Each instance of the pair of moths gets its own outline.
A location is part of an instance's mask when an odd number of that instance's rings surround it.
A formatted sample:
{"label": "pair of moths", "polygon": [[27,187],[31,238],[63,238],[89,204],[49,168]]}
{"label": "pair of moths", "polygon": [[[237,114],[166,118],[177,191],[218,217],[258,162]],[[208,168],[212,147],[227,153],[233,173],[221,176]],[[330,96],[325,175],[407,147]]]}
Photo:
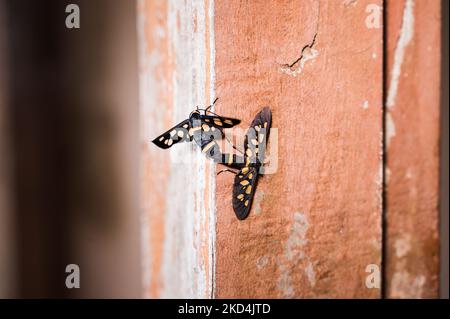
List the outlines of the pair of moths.
{"label": "pair of moths", "polygon": [[243,155],[221,153],[217,140],[224,136],[223,129],[233,127],[239,124],[240,120],[232,118],[224,117],[217,115],[209,110],[216,101],[205,109],[197,109],[190,114],[188,118],[154,139],[152,142],[159,147],[166,149],[177,143],[190,141],[194,140],[201,148],[203,153],[217,162],[233,169],[237,169],[234,181],[232,202],[234,211],[238,219],[242,220],[246,218],[249,214],[254,196],[261,167],[264,161],[264,155],[271,125],[271,110],[267,107],[263,108],[255,117],[250,126],[245,137]]}

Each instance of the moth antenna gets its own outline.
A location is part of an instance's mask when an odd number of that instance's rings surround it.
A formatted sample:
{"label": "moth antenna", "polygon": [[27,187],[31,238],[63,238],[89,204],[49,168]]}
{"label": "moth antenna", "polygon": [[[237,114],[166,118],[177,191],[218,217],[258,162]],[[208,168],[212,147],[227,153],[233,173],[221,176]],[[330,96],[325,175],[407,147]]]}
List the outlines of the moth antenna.
{"label": "moth antenna", "polygon": [[209,112],[209,108],[210,110],[215,103],[216,103],[219,98],[217,96],[216,98],[211,105],[208,106],[205,110],[205,112]]}
{"label": "moth antenna", "polygon": [[218,175],[224,172],[230,172],[236,175],[238,173],[230,169],[223,169],[219,171],[216,175]]}

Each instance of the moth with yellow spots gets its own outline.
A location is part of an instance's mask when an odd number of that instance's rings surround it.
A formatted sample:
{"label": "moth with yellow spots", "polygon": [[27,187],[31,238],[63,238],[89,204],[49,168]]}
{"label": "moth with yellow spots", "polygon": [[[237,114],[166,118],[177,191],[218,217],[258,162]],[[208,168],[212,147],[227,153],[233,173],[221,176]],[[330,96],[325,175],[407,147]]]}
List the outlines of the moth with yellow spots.
{"label": "moth with yellow spots", "polygon": [[[152,142],[157,146],[164,149],[170,148],[171,146],[180,142],[189,142],[193,140],[204,150],[208,143],[217,139],[221,139],[223,136],[223,129],[232,127],[240,123],[240,120],[232,118],[224,117],[218,115],[210,111],[211,107],[217,102],[217,98],[213,103],[205,109],[200,109],[198,108],[191,113],[188,118],[154,139]],[[205,152],[210,156],[214,145],[211,144]]]}
{"label": "moth with yellow spots", "polygon": [[270,130],[272,117],[271,112],[269,107],[265,107],[256,115],[249,128],[245,137],[244,144],[244,156],[233,154],[221,154],[222,160],[221,164],[238,170],[235,176],[233,188],[232,201],[234,211],[238,219],[242,220],[247,218],[251,208],[258,180],[258,176],[261,174],[260,169],[264,161],[266,146]]}

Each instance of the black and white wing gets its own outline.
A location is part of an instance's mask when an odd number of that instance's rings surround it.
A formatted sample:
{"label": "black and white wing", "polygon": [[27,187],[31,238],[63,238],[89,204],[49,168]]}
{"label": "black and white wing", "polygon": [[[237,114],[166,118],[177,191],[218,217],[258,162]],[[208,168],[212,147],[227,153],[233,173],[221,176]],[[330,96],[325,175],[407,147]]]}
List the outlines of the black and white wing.
{"label": "black and white wing", "polygon": [[248,215],[250,211],[252,204],[257,184],[258,178],[258,171],[257,167],[250,166],[246,166],[237,173],[235,177],[233,187],[232,202],[234,211],[238,219],[241,220],[245,219]]}
{"label": "black and white wing", "polygon": [[201,115],[200,118],[202,122],[210,126],[212,126],[220,129],[225,128],[230,128],[235,126],[238,125],[241,121],[237,119],[225,117],[208,115]]}
{"label": "black and white wing", "polygon": [[250,126],[244,141],[245,161],[244,166],[236,175],[234,181],[232,202],[234,211],[238,219],[243,220],[248,216],[251,208],[258,179],[259,169],[264,160],[264,155],[271,125],[271,112],[269,108],[265,107],[256,115]]}
{"label": "black and white wing", "polygon": [[269,107],[264,107],[255,117],[251,124],[245,137],[244,143],[244,147],[247,165],[254,164],[258,164],[263,163],[265,154],[266,147],[270,131],[272,117],[271,112]]}
{"label": "black and white wing", "polygon": [[159,136],[155,138],[152,142],[159,147],[165,149],[169,148],[173,145],[180,142],[191,141],[193,137],[189,133],[191,127],[189,119],[183,121]]}

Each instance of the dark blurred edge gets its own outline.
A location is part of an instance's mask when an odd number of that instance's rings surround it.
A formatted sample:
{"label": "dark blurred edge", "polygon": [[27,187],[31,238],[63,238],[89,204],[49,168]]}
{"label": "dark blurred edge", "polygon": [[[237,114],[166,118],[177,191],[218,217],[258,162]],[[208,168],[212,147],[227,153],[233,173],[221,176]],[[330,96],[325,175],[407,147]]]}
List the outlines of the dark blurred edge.
{"label": "dark blurred edge", "polygon": [[8,106],[9,100],[8,66],[9,66],[7,54],[8,32],[5,10],[5,2],[0,0],[0,298],[12,296],[16,296],[16,284],[14,271],[16,258],[14,253],[15,249],[12,239],[14,235],[13,209],[12,190],[12,176],[11,167],[13,159],[10,151],[11,147],[11,135],[10,118]]}
{"label": "dark blurred edge", "polygon": [[[138,180],[138,86],[136,23],[136,5],[134,1],[85,0],[81,1],[48,0],[44,1],[2,0],[1,7],[6,25],[6,58],[8,69],[6,76],[8,102],[4,114],[9,117],[9,141],[10,157],[14,159],[10,174],[13,181],[10,190],[14,232],[10,241],[15,243],[13,249],[16,253],[15,278],[9,278],[17,286],[9,292],[15,297],[140,297],[140,288]],[[81,288],[69,290],[65,286],[65,266],[72,263],[79,264],[81,271]],[[65,24],[65,6],[70,3],[78,4],[81,12],[81,29],[66,29]]]}
{"label": "dark blurred edge", "polygon": [[442,0],[441,4],[442,24],[441,43],[442,43],[441,66],[441,158],[440,162],[441,172],[440,187],[441,191],[440,202],[440,232],[441,236],[440,263],[440,294],[441,298],[449,299],[449,59],[449,0]]}

